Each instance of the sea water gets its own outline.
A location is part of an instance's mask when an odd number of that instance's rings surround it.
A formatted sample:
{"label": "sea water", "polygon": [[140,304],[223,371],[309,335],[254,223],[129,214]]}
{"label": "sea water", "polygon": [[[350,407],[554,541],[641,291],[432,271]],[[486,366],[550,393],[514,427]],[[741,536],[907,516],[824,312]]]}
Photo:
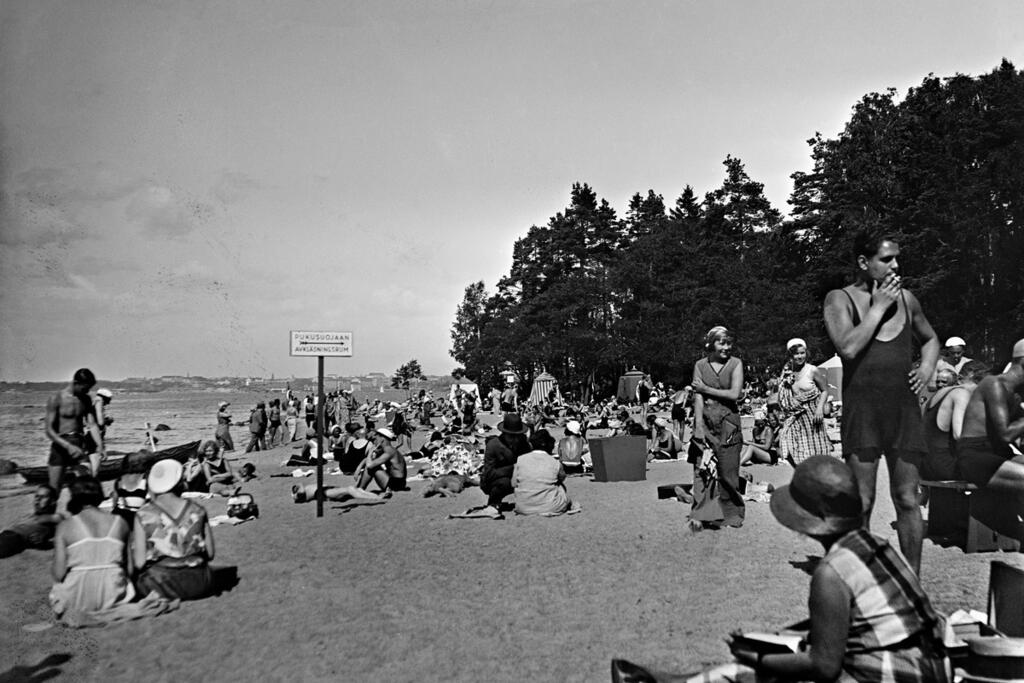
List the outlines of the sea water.
{"label": "sea water", "polygon": [[[228,411],[232,417],[231,433],[237,451],[243,451],[249,440],[248,421],[252,410],[258,401],[270,402],[274,398],[284,399],[284,392],[268,390],[163,390],[155,392],[138,392],[116,391],[104,413],[115,420],[107,429],[106,442],[108,451],[126,453],[149,447],[146,423],[155,429],[151,433],[157,440],[157,449],[214,437],[219,403],[227,400],[230,404]],[[14,461],[21,467],[45,465],[49,454],[50,442],[45,433],[44,423],[47,402],[54,392],[27,388],[22,390],[10,389],[0,393],[0,458]],[[357,401],[380,399],[401,402],[407,398],[407,393],[401,390],[385,389],[354,395]],[[166,431],[154,431],[160,423],[171,428]],[[300,399],[305,397],[305,392],[295,392]],[[304,425],[304,414],[299,414],[300,423]]]}
{"label": "sea water", "polygon": [[[161,423],[171,428],[166,431],[152,431],[159,449],[213,437],[217,422],[219,401],[231,402],[228,410],[232,417],[231,433],[237,450],[243,450],[248,441],[248,417],[259,400],[267,403],[274,398],[283,398],[283,394],[266,391],[227,392],[211,391],[161,391],[144,393],[116,392],[105,414],[115,419],[106,431],[106,443],[108,451],[125,453],[148,447],[146,422],[154,428]],[[28,389],[0,392],[0,458],[12,460],[22,467],[46,465],[50,443],[46,436],[44,424],[47,402],[54,392]],[[245,422],[236,427],[235,422]]]}

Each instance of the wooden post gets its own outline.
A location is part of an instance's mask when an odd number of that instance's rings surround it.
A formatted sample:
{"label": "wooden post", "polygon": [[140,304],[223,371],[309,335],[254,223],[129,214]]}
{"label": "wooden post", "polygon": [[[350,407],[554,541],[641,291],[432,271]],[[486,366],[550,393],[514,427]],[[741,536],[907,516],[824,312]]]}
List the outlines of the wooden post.
{"label": "wooden post", "polygon": [[316,418],[317,430],[317,449],[318,453],[317,464],[317,489],[316,493],[317,509],[317,517],[323,517],[324,494],[323,489],[323,471],[324,453],[323,440],[325,424],[324,364],[324,356],[320,355],[318,359],[318,406]]}

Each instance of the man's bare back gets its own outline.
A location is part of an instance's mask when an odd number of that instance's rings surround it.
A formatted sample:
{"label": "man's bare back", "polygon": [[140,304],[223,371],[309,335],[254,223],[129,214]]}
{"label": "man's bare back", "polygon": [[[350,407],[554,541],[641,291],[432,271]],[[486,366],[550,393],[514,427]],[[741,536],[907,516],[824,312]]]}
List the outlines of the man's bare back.
{"label": "man's bare back", "polygon": [[968,402],[960,438],[979,437],[987,437],[995,444],[1004,445],[1012,442],[1012,437],[1008,439],[1007,429],[1015,422],[1020,421],[1024,412],[1015,393],[1020,387],[1020,383],[1013,374],[1005,374],[987,377],[982,380]]}

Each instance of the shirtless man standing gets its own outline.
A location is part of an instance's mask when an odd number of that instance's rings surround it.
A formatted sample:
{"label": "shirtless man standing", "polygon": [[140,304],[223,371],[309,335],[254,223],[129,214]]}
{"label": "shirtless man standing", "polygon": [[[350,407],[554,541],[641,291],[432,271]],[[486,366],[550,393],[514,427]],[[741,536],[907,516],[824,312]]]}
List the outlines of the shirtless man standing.
{"label": "shirtless man standing", "polygon": [[92,401],[89,392],[96,383],[95,375],[88,369],[82,368],[75,372],[72,382],[48,400],[46,409],[45,432],[52,443],[48,461],[49,483],[59,493],[64,470],[75,466],[86,456],[85,437],[87,430],[96,445],[95,452],[88,454],[91,475],[96,476],[101,461],[105,458],[105,447],[100,429],[96,421]]}
{"label": "shirtless man standing", "polygon": [[1013,346],[1011,363],[1006,372],[982,379],[968,402],[957,450],[958,463],[961,473],[966,480],[978,486],[1020,493],[1024,491],[1024,455],[1015,455],[1009,446],[1024,435],[1024,408],[1021,404],[1020,394],[1024,386],[1024,338]]}
{"label": "shirtless man standing", "polygon": [[[902,288],[898,262],[900,250],[895,238],[863,232],[855,238],[854,245],[859,277],[853,285],[829,292],[824,302],[825,327],[843,363],[843,415],[841,425],[842,449],[846,461],[856,475],[868,526],[874,502],[878,462],[885,453],[890,482],[890,493],[897,515],[896,525],[901,552],[914,570],[919,574],[923,531],[923,524],[918,499],[920,467],[927,451],[918,398],[935,371],[939,350],[939,342],[915,295]],[[913,370],[913,337],[921,343],[921,364]]]}

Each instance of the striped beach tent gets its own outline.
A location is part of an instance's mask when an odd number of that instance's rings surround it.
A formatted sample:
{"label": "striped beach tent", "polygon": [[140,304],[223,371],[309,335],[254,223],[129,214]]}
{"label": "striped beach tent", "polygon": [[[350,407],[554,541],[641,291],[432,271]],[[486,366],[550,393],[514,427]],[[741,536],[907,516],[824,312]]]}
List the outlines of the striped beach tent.
{"label": "striped beach tent", "polygon": [[543,404],[552,388],[556,390],[556,400],[561,403],[561,396],[557,386],[555,377],[543,370],[540,374],[535,377],[530,395],[527,402],[530,405]]}

